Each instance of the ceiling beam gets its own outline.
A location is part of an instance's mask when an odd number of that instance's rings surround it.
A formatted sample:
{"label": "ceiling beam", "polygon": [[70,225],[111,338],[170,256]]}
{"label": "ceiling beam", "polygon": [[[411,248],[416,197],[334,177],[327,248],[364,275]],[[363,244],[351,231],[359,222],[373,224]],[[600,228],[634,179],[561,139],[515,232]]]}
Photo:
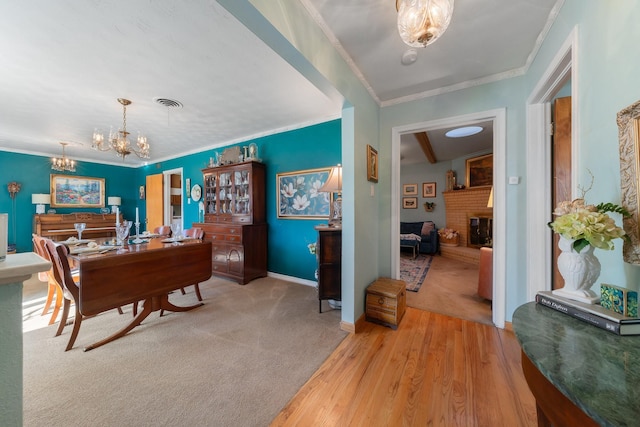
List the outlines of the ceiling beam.
{"label": "ceiling beam", "polygon": [[426,132],[420,132],[415,134],[421,148],[429,162],[432,164],[438,163],[434,153],[429,139]]}

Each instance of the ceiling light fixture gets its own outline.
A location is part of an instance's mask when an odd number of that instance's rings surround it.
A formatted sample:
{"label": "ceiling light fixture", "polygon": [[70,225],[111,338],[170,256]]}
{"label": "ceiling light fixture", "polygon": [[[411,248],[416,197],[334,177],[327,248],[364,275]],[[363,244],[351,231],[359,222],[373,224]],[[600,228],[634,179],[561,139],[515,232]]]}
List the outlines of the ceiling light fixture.
{"label": "ceiling light fixture", "polygon": [[483,131],[483,128],[479,126],[467,126],[453,129],[446,132],[445,135],[450,138],[458,138],[475,135]]}
{"label": "ceiling light fixture", "polygon": [[59,142],[62,146],[62,158],[52,158],[52,163],[51,168],[52,170],[64,172],[64,171],[75,172],[76,170],[76,162],[66,157],[65,148],[69,143],[63,142]]}
{"label": "ceiling light fixture", "polygon": [[118,98],[118,102],[123,106],[123,128],[117,132],[110,131],[108,140],[105,142],[103,134],[98,129],[94,130],[92,148],[101,151],[105,151],[114,150],[118,156],[124,160],[126,156],[132,153],[136,154],[140,159],[149,159],[150,146],[146,137],[139,133],[137,139],[137,149],[133,148],[128,138],[129,133],[126,129],[126,109],[132,102],[126,99]]}
{"label": "ceiling light fixture", "polygon": [[412,47],[424,47],[436,41],[446,30],[451,20],[454,6],[454,0],[396,0],[396,7],[398,14],[397,25],[400,36],[405,43]]}

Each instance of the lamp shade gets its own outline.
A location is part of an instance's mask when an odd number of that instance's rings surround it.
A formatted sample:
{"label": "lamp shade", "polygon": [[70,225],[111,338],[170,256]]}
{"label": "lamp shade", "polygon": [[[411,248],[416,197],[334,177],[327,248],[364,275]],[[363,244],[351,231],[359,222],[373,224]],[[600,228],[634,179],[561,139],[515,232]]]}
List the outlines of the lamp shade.
{"label": "lamp shade", "polygon": [[317,191],[322,192],[340,192],[342,187],[342,167],[339,165],[331,168],[328,179],[322,187]]}
{"label": "lamp shade", "polygon": [[50,194],[32,194],[32,204],[50,204],[50,200],[51,200]]}
{"label": "lamp shade", "polygon": [[493,208],[493,201],[494,191],[492,186],[488,200],[487,205],[488,208]]}
{"label": "lamp shade", "polygon": [[120,206],[121,204],[121,197],[113,196],[111,196],[107,198],[107,204],[110,206]]}

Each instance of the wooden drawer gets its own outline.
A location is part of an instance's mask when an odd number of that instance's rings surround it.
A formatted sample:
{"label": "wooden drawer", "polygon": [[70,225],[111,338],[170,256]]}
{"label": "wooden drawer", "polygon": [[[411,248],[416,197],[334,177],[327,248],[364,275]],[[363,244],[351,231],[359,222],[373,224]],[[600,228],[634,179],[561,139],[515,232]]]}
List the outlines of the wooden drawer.
{"label": "wooden drawer", "polygon": [[388,326],[396,330],[406,310],[406,285],[404,281],[387,278],[380,278],[374,282],[367,288],[366,301],[366,320]]}

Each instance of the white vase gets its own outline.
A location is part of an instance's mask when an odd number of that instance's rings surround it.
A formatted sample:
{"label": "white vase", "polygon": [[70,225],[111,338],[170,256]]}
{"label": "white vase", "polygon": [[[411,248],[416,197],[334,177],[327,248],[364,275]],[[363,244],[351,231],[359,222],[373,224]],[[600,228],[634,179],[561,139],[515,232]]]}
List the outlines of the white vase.
{"label": "white vase", "polygon": [[561,236],[557,245],[561,251],[557,261],[558,269],[564,280],[565,284],[563,288],[554,290],[553,293],[560,296],[579,301],[593,304],[599,302],[599,296],[590,289],[600,275],[601,269],[601,265],[597,257],[593,254],[594,250],[593,246],[589,245],[585,247],[578,253],[573,247],[574,241],[565,238]]}

